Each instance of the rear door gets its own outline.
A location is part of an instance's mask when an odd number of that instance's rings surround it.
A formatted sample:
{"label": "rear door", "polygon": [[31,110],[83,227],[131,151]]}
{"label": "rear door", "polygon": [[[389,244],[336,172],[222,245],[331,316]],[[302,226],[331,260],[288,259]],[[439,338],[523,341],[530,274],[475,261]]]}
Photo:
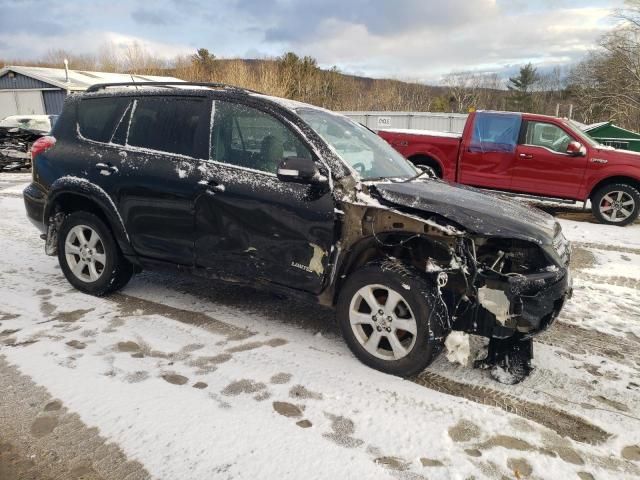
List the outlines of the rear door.
{"label": "rear door", "polygon": [[194,202],[198,190],[196,169],[199,159],[208,158],[210,113],[210,101],[204,97],[176,96],[111,97],[86,98],[80,101],[78,115],[79,131],[85,143],[83,151],[88,161],[80,174],[105,190],[115,203],[136,253],[143,257],[191,266],[194,261]]}
{"label": "rear door", "polygon": [[194,206],[198,188],[197,166],[200,160],[208,157],[211,101],[205,97],[183,96],[144,96],[136,99],[132,105],[129,124],[125,121],[117,133],[115,141],[125,143],[120,153],[120,167],[115,188],[119,209],[134,249],[140,256],[186,265],[194,265]]}
{"label": "rear door", "polygon": [[219,275],[253,280],[260,279],[317,294],[323,286],[324,273],[334,236],[334,201],[328,187],[282,182],[276,176],[277,166],[284,157],[314,157],[302,138],[287,127],[281,120],[269,113],[243,104],[215,100],[213,126],[211,134],[211,161],[200,162],[202,192],[196,200],[196,264]]}
{"label": "rear door", "polygon": [[560,126],[549,122],[533,120],[528,120],[524,123],[516,153],[515,165],[513,170],[512,189],[519,192],[555,197],[576,198],[587,166],[587,156],[571,156],[566,153],[568,144],[572,141],[579,141],[567,131]]}
{"label": "rear door", "polygon": [[516,145],[521,125],[521,115],[489,112],[477,112],[474,117],[470,132],[466,132],[460,153],[458,181],[466,185],[507,190],[511,189],[512,171],[514,165]]}

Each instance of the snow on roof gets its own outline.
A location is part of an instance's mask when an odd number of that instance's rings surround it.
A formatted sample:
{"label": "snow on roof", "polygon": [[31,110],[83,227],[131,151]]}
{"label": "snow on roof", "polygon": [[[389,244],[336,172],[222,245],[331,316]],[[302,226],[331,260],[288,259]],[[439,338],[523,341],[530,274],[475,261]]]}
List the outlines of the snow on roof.
{"label": "snow on roof", "polygon": [[250,92],[251,96],[263,99],[277,104],[284,108],[294,111],[301,108],[308,108],[322,111],[330,113],[334,115],[344,116],[340,113],[325,108],[295,100],[263,94],[262,93]]}
{"label": "snow on roof", "polygon": [[587,132],[593,130],[611,123],[612,122],[606,121],[602,122],[599,122],[587,125],[581,127],[583,131]]}
{"label": "snow on roof", "polygon": [[82,91],[94,84],[120,82],[126,82],[137,81],[144,82],[149,81],[182,82],[183,80],[173,77],[132,74],[99,72],[75,70],[69,69],[69,82],[66,81],[66,74],[64,68],[51,68],[19,66],[6,66],[0,70],[0,78],[10,71],[39,80],[66,90],[78,91]]}

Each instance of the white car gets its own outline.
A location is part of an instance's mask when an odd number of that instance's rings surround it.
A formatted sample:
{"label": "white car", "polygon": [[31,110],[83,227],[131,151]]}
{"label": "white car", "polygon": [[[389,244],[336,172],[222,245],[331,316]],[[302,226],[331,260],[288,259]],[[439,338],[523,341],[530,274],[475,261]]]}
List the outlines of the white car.
{"label": "white car", "polygon": [[10,129],[13,128],[17,128],[36,132],[49,133],[55,124],[55,122],[59,115],[12,115],[14,116],[9,116],[0,121],[0,128]]}

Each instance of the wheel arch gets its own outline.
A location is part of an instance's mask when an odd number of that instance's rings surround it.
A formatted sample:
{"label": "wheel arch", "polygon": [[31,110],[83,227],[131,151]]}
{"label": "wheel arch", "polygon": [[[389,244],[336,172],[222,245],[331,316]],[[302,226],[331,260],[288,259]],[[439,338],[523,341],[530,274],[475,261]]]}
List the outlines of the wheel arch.
{"label": "wheel arch", "polygon": [[437,158],[437,156],[431,154],[425,153],[417,153],[410,155],[407,159],[416,165],[425,165],[434,168],[435,172],[439,178],[443,178],[444,170],[442,161]]}
{"label": "wheel arch", "polygon": [[[368,236],[360,239],[352,245],[344,252],[338,263],[334,284],[332,286],[331,304],[336,304],[342,286],[350,274],[367,264],[378,261],[385,261],[392,257],[404,264],[419,271],[426,272],[426,259],[431,257],[423,252],[433,252],[432,257],[442,259],[446,256],[451,258],[450,253],[447,246],[425,236],[416,237],[415,233],[407,232],[398,233],[393,232],[394,241],[405,240],[412,240],[411,249],[402,246],[392,247],[381,242],[381,238],[377,238],[373,236]],[[419,264],[420,259],[425,260],[424,264]]]}
{"label": "wheel arch", "polygon": [[640,191],[640,180],[629,176],[621,175],[616,176],[611,176],[601,180],[592,187],[587,198],[592,199],[593,195],[600,189],[605,186],[611,184],[627,184],[631,186]]}
{"label": "wheel arch", "polygon": [[86,211],[94,214],[103,220],[114,236],[116,242],[124,255],[129,256],[135,255],[130,243],[129,237],[121,218],[112,200],[102,188],[84,179],[72,177],[62,177],[52,184],[44,210],[44,220],[47,227],[53,215],[59,212],[70,213],[76,211]]}

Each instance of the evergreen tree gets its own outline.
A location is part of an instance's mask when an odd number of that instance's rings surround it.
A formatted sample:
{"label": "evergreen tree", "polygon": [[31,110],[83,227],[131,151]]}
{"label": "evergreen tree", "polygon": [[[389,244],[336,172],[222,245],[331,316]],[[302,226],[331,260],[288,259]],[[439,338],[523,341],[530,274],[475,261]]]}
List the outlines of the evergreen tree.
{"label": "evergreen tree", "polygon": [[216,57],[205,48],[201,48],[197,50],[196,54],[192,55],[191,60],[196,70],[198,79],[204,81],[211,81],[214,71]]}
{"label": "evergreen tree", "polygon": [[533,97],[532,93],[535,85],[539,80],[539,76],[535,67],[530,63],[520,68],[519,76],[509,78],[509,83],[507,86],[512,93],[510,100],[511,100],[512,109],[520,111],[529,111],[533,110]]}

